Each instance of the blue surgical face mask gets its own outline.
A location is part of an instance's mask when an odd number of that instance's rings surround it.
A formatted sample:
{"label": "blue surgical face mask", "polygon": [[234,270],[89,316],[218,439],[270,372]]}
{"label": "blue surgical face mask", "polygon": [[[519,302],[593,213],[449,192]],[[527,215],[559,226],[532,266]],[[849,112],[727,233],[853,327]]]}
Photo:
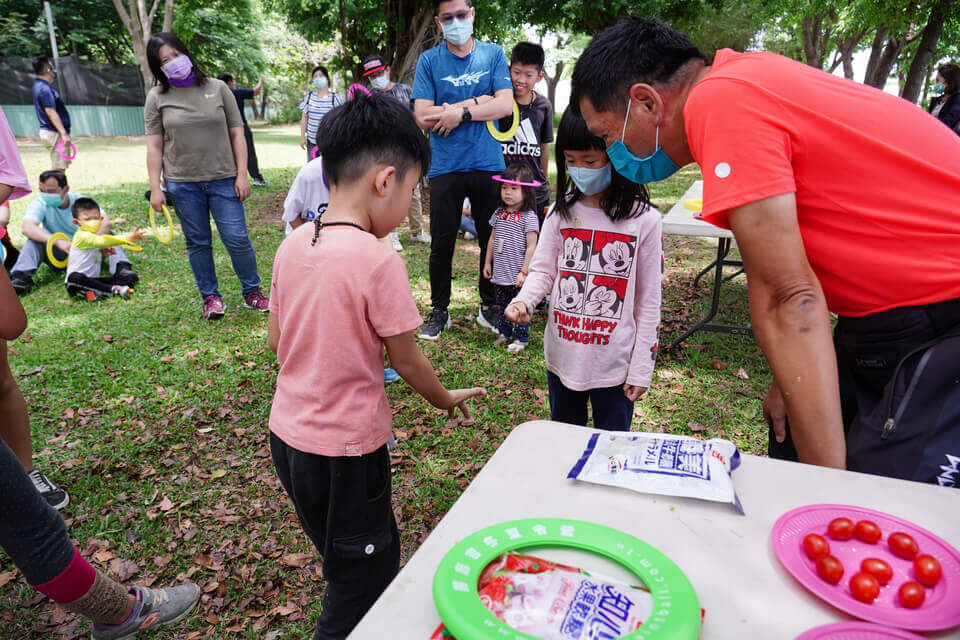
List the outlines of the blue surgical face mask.
{"label": "blue surgical face mask", "polygon": [[62,204],[63,200],[62,194],[58,193],[47,193],[41,192],[40,195],[41,200],[47,205],[53,207],[58,207]]}
{"label": "blue surgical face mask", "polygon": [[944,91],[944,85],[938,82],[933,85],[932,89],[935,93],[942,94]]}
{"label": "blue surgical face mask", "polygon": [[327,78],[321,75],[314,78],[313,81],[314,86],[318,89],[320,89],[328,87],[328,82]]}
{"label": "blue surgical face mask", "polygon": [[570,177],[580,192],[587,196],[591,196],[603,192],[610,186],[612,179],[611,165],[608,163],[600,168],[594,168],[571,166],[567,166],[567,171]]}
{"label": "blue surgical face mask", "polygon": [[448,25],[441,23],[444,38],[451,44],[455,46],[460,46],[468,42],[472,35],[473,27],[473,22],[471,18],[465,18],[461,19],[453,18]]}
{"label": "blue surgical face mask", "polygon": [[645,184],[666,179],[681,168],[662,150],[659,144],[659,125],[657,126],[655,150],[651,155],[644,158],[640,158],[631,153],[623,141],[630,111],[632,99],[628,104],[621,136],[605,150],[617,173],[638,184]]}

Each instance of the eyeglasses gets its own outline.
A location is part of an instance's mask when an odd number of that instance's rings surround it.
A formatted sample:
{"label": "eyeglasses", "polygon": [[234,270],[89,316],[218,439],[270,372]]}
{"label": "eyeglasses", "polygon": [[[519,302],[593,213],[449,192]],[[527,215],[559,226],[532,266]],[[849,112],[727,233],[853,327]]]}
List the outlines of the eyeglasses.
{"label": "eyeglasses", "polygon": [[438,19],[441,24],[445,24],[449,25],[454,19],[461,20],[468,18],[470,15],[470,10],[463,10],[453,13],[446,13],[438,16]]}

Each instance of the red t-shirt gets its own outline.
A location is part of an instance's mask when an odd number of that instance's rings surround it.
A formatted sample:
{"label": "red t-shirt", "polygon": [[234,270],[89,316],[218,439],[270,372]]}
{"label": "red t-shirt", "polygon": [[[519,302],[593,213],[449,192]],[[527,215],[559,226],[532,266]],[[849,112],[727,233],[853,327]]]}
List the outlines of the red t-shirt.
{"label": "red t-shirt", "polygon": [[896,307],[926,304],[960,297],[960,138],[938,120],[906,100],[771,53],[739,53],[726,49],[718,51],[710,71],[691,91],[683,111],[690,150],[702,171],[704,182],[704,219],[728,229],[727,215],[732,208],[782,194],[795,193],[799,226],[807,257],[819,279],[830,311],[846,316],[861,316]]}

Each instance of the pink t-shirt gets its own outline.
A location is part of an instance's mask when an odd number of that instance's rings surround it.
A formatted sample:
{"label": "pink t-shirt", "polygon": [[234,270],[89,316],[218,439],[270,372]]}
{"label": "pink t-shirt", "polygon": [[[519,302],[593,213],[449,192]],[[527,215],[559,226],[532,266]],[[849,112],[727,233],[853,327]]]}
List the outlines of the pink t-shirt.
{"label": "pink t-shirt", "polygon": [[270,312],[277,315],[281,334],[277,353],[280,367],[269,423],[270,430],[291,447],[309,453],[333,457],[364,455],[386,444],[390,435],[391,415],[383,383],[383,338],[415,330],[422,322],[410,289],[406,268],[400,257],[371,234],[346,225],[322,228],[317,245],[311,246],[315,227],[309,223],[295,230],[280,244],[273,266]]}
{"label": "pink t-shirt", "polygon": [[13,200],[25,196],[31,192],[26,173],[20,158],[16,141],[2,110],[0,108],[0,183],[14,187],[8,200]]}

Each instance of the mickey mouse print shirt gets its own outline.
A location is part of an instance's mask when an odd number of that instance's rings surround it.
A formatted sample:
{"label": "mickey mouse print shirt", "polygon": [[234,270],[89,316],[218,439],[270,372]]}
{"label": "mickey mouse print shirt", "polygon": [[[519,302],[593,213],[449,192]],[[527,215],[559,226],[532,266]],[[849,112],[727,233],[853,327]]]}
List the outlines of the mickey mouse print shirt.
{"label": "mickey mouse print shirt", "polygon": [[551,292],[544,346],[547,368],[561,379],[565,386],[576,391],[609,387],[625,383],[649,388],[658,346],[663,258],[661,215],[652,206],[640,216],[616,222],[610,220],[602,210],[576,203],[571,209],[570,221],[555,214],[547,216],[525,283],[516,298],[532,310],[547,292]]}

